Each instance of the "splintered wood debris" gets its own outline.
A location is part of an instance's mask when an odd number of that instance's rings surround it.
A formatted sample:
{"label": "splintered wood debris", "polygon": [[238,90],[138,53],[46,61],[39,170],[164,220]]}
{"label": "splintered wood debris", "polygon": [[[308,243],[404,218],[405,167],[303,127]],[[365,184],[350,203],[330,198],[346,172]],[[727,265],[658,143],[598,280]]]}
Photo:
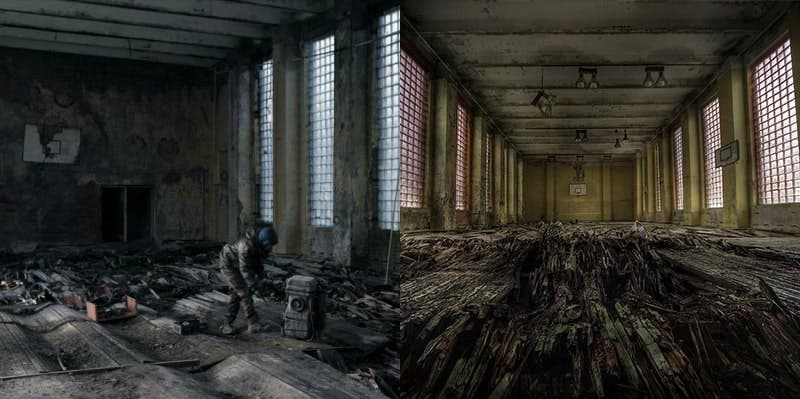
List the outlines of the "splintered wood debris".
{"label": "splintered wood debris", "polygon": [[769,249],[769,238],[756,239],[745,233],[647,226],[647,239],[629,235],[630,225],[562,225],[558,223],[464,234],[446,233],[409,234],[402,237],[401,278],[401,344],[401,379],[404,398],[564,398],[735,398],[746,397],[777,398],[800,397],[800,253],[794,250]]}

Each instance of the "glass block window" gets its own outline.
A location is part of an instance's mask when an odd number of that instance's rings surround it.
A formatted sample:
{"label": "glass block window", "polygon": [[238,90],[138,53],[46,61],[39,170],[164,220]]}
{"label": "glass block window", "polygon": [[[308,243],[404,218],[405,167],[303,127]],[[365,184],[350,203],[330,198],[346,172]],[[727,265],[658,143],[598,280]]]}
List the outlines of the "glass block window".
{"label": "glass block window", "polygon": [[263,62],[258,72],[259,102],[259,124],[260,140],[259,163],[260,169],[259,192],[259,214],[262,221],[269,222],[274,222],[274,197],[273,150],[273,67],[272,60]]}
{"label": "glass block window", "polygon": [[400,206],[410,208],[421,208],[423,204],[425,179],[426,141],[425,133],[428,120],[428,98],[429,82],[427,73],[420,63],[405,51],[401,49],[401,72],[400,87],[401,91],[400,112]]}
{"label": "glass block window", "polygon": [[308,78],[307,85],[308,107],[308,138],[309,196],[309,212],[311,225],[317,227],[329,227],[333,225],[334,167],[333,155],[334,141],[334,35],[311,42],[306,45],[306,53]]}
{"label": "glass block window", "polygon": [[469,124],[470,119],[469,112],[464,104],[459,103],[457,107],[457,129],[456,152],[456,169],[455,210],[467,210],[467,205],[468,167],[468,146],[470,129]]}
{"label": "glass block window", "polygon": [[484,165],[484,177],[483,184],[485,207],[485,211],[489,212],[492,208],[491,202],[492,198],[492,186],[491,182],[492,176],[491,170],[492,166],[492,157],[493,135],[487,132],[485,136],[485,144]]}
{"label": "glass block window", "polygon": [[400,130],[399,113],[400,93],[399,72],[400,60],[400,10],[394,10],[380,17],[378,25],[377,50],[377,74],[376,78],[377,94],[377,122],[379,135],[378,142],[378,223],[380,228],[384,229],[399,230],[399,188],[398,184],[400,165]]}
{"label": "glass block window", "polygon": [[755,130],[755,147],[757,163],[757,171],[758,203],[763,204],[800,203],[800,149],[798,145],[798,137],[794,85],[790,43],[788,39],[752,68],[751,76],[754,130]]}
{"label": "glass block window", "polygon": [[675,187],[676,209],[680,210],[684,209],[683,162],[682,131],[680,127],[673,132],[674,152],[674,158],[675,164],[674,168],[675,172]]}
{"label": "glass block window", "polygon": [[716,98],[702,109],[702,123],[703,133],[705,180],[706,204],[706,208],[721,208],[723,204],[722,189],[722,168],[715,168],[715,158],[714,153],[721,145],[720,115],[719,106],[719,100]]}
{"label": "glass block window", "polygon": [[656,186],[655,189],[655,193],[656,211],[661,213],[662,209],[662,178],[660,150],[660,145],[656,145],[654,150],[655,158],[655,172],[656,178],[655,182]]}

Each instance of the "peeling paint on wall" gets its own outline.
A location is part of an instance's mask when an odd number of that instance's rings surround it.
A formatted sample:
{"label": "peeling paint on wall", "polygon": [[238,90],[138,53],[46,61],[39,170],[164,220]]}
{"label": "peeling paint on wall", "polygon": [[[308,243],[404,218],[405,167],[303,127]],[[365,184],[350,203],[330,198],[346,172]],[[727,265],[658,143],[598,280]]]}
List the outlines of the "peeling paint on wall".
{"label": "peeling paint on wall", "polygon": [[48,129],[54,129],[56,128],[43,126],[40,134],[40,127],[36,125],[26,124],[25,131],[23,153],[23,160],[27,162],[53,163],[70,164],[75,163],[78,156],[80,145],[80,132],[78,129],[66,128],[51,136],[46,133]]}

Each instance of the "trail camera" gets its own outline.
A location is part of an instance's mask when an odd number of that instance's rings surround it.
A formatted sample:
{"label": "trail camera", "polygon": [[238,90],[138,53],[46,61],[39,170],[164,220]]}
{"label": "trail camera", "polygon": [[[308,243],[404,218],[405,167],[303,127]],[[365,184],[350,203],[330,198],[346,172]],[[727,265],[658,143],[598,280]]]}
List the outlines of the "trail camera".
{"label": "trail camera", "polygon": [[293,276],[287,280],[286,289],[287,304],[284,314],[283,334],[289,337],[306,340],[319,338],[324,327],[325,316],[324,311],[325,293],[316,278],[304,276]]}

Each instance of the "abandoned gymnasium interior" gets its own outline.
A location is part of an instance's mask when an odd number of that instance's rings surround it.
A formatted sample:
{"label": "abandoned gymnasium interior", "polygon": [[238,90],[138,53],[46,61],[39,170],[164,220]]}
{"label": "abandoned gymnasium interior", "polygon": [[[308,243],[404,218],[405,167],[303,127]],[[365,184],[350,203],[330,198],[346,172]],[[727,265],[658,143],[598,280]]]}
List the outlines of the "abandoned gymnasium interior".
{"label": "abandoned gymnasium interior", "polygon": [[800,54],[800,8],[791,1],[428,1],[401,1],[401,354],[401,392],[410,398],[800,398],[800,145],[797,120]]}
{"label": "abandoned gymnasium interior", "polygon": [[398,174],[400,10],[398,2],[334,0],[194,0],[190,1],[108,0],[0,1],[0,398],[367,398],[399,396],[399,239]]}
{"label": "abandoned gymnasium interior", "polygon": [[0,0],[0,398],[350,399],[681,398],[800,398],[800,139],[798,119],[800,72],[800,1],[777,0]]}

